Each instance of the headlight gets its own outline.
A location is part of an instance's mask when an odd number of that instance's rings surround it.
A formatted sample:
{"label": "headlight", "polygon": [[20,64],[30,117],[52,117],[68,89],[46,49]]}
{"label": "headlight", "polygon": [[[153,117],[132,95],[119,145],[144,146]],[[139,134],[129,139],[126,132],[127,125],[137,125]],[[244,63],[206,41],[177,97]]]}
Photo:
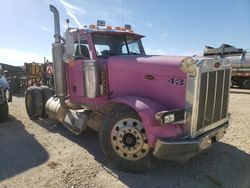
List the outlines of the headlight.
{"label": "headlight", "polygon": [[168,114],[170,115],[165,115],[164,118],[164,124],[170,123],[175,121],[175,114]]}
{"label": "headlight", "polygon": [[155,119],[163,125],[163,124],[167,124],[175,122],[178,122],[184,120],[185,111],[184,110],[180,110],[179,109],[175,110],[167,111],[162,111],[155,114]]}
{"label": "headlight", "polygon": [[181,60],[180,64],[180,68],[183,72],[195,77],[197,72],[196,61],[191,57],[185,57],[185,58]]}

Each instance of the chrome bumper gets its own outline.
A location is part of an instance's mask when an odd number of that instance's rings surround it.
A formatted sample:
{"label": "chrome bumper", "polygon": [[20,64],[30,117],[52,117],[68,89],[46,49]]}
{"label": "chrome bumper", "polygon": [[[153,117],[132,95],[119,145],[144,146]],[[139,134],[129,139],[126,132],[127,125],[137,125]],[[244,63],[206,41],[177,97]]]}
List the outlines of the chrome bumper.
{"label": "chrome bumper", "polygon": [[217,141],[223,137],[229,124],[228,125],[228,122],[214,129],[207,132],[195,139],[189,140],[170,140],[158,139],[154,148],[153,154],[158,158],[163,159],[180,162],[185,162],[187,161],[194,156],[203,151],[209,148],[213,143]]}

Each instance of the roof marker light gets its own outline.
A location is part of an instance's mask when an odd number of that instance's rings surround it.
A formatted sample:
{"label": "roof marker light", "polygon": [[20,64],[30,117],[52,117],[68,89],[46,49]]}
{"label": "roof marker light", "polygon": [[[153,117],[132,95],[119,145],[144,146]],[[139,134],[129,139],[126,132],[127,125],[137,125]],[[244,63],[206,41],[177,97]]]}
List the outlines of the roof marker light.
{"label": "roof marker light", "polygon": [[112,30],[112,26],[106,26],[107,31],[108,30]]}
{"label": "roof marker light", "polygon": [[94,29],[96,29],[96,25],[95,24],[91,24],[90,26],[89,24],[89,28]]}
{"label": "roof marker light", "polygon": [[100,27],[105,27],[106,23],[105,25],[105,21],[101,20],[97,20],[97,26]]}
{"label": "roof marker light", "polygon": [[191,76],[195,77],[197,73],[196,61],[191,57],[186,57],[182,59],[180,63],[180,69],[185,73],[190,75]]}
{"label": "roof marker light", "polygon": [[131,30],[132,29],[131,25],[127,24],[125,24],[124,27],[126,30]]}
{"label": "roof marker light", "polygon": [[116,25],[115,30],[122,30],[122,27],[117,26]]}

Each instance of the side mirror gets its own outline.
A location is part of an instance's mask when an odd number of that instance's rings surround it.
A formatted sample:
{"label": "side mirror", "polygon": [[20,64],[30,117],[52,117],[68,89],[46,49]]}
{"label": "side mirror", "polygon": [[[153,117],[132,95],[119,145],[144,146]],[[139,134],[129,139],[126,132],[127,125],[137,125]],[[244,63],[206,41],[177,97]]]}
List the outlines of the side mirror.
{"label": "side mirror", "polygon": [[65,42],[64,46],[65,48],[64,56],[63,58],[64,62],[68,62],[73,60],[73,57],[75,52],[74,37],[69,33],[71,32],[67,31],[64,36]]}

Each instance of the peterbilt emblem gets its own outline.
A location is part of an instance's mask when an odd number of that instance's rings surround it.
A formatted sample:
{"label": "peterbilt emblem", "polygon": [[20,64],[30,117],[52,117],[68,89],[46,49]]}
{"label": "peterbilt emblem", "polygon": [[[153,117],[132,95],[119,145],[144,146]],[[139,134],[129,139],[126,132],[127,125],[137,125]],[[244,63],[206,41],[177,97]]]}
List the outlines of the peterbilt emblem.
{"label": "peterbilt emblem", "polygon": [[154,80],[156,78],[152,75],[148,74],[144,76],[146,78],[144,79],[150,80]]}
{"label": "peterbilt emblem", "polygon": [[219,68],[221,64],[220,62],[216,62],[215,64],[214,62],[214,67],[217,68]]}

